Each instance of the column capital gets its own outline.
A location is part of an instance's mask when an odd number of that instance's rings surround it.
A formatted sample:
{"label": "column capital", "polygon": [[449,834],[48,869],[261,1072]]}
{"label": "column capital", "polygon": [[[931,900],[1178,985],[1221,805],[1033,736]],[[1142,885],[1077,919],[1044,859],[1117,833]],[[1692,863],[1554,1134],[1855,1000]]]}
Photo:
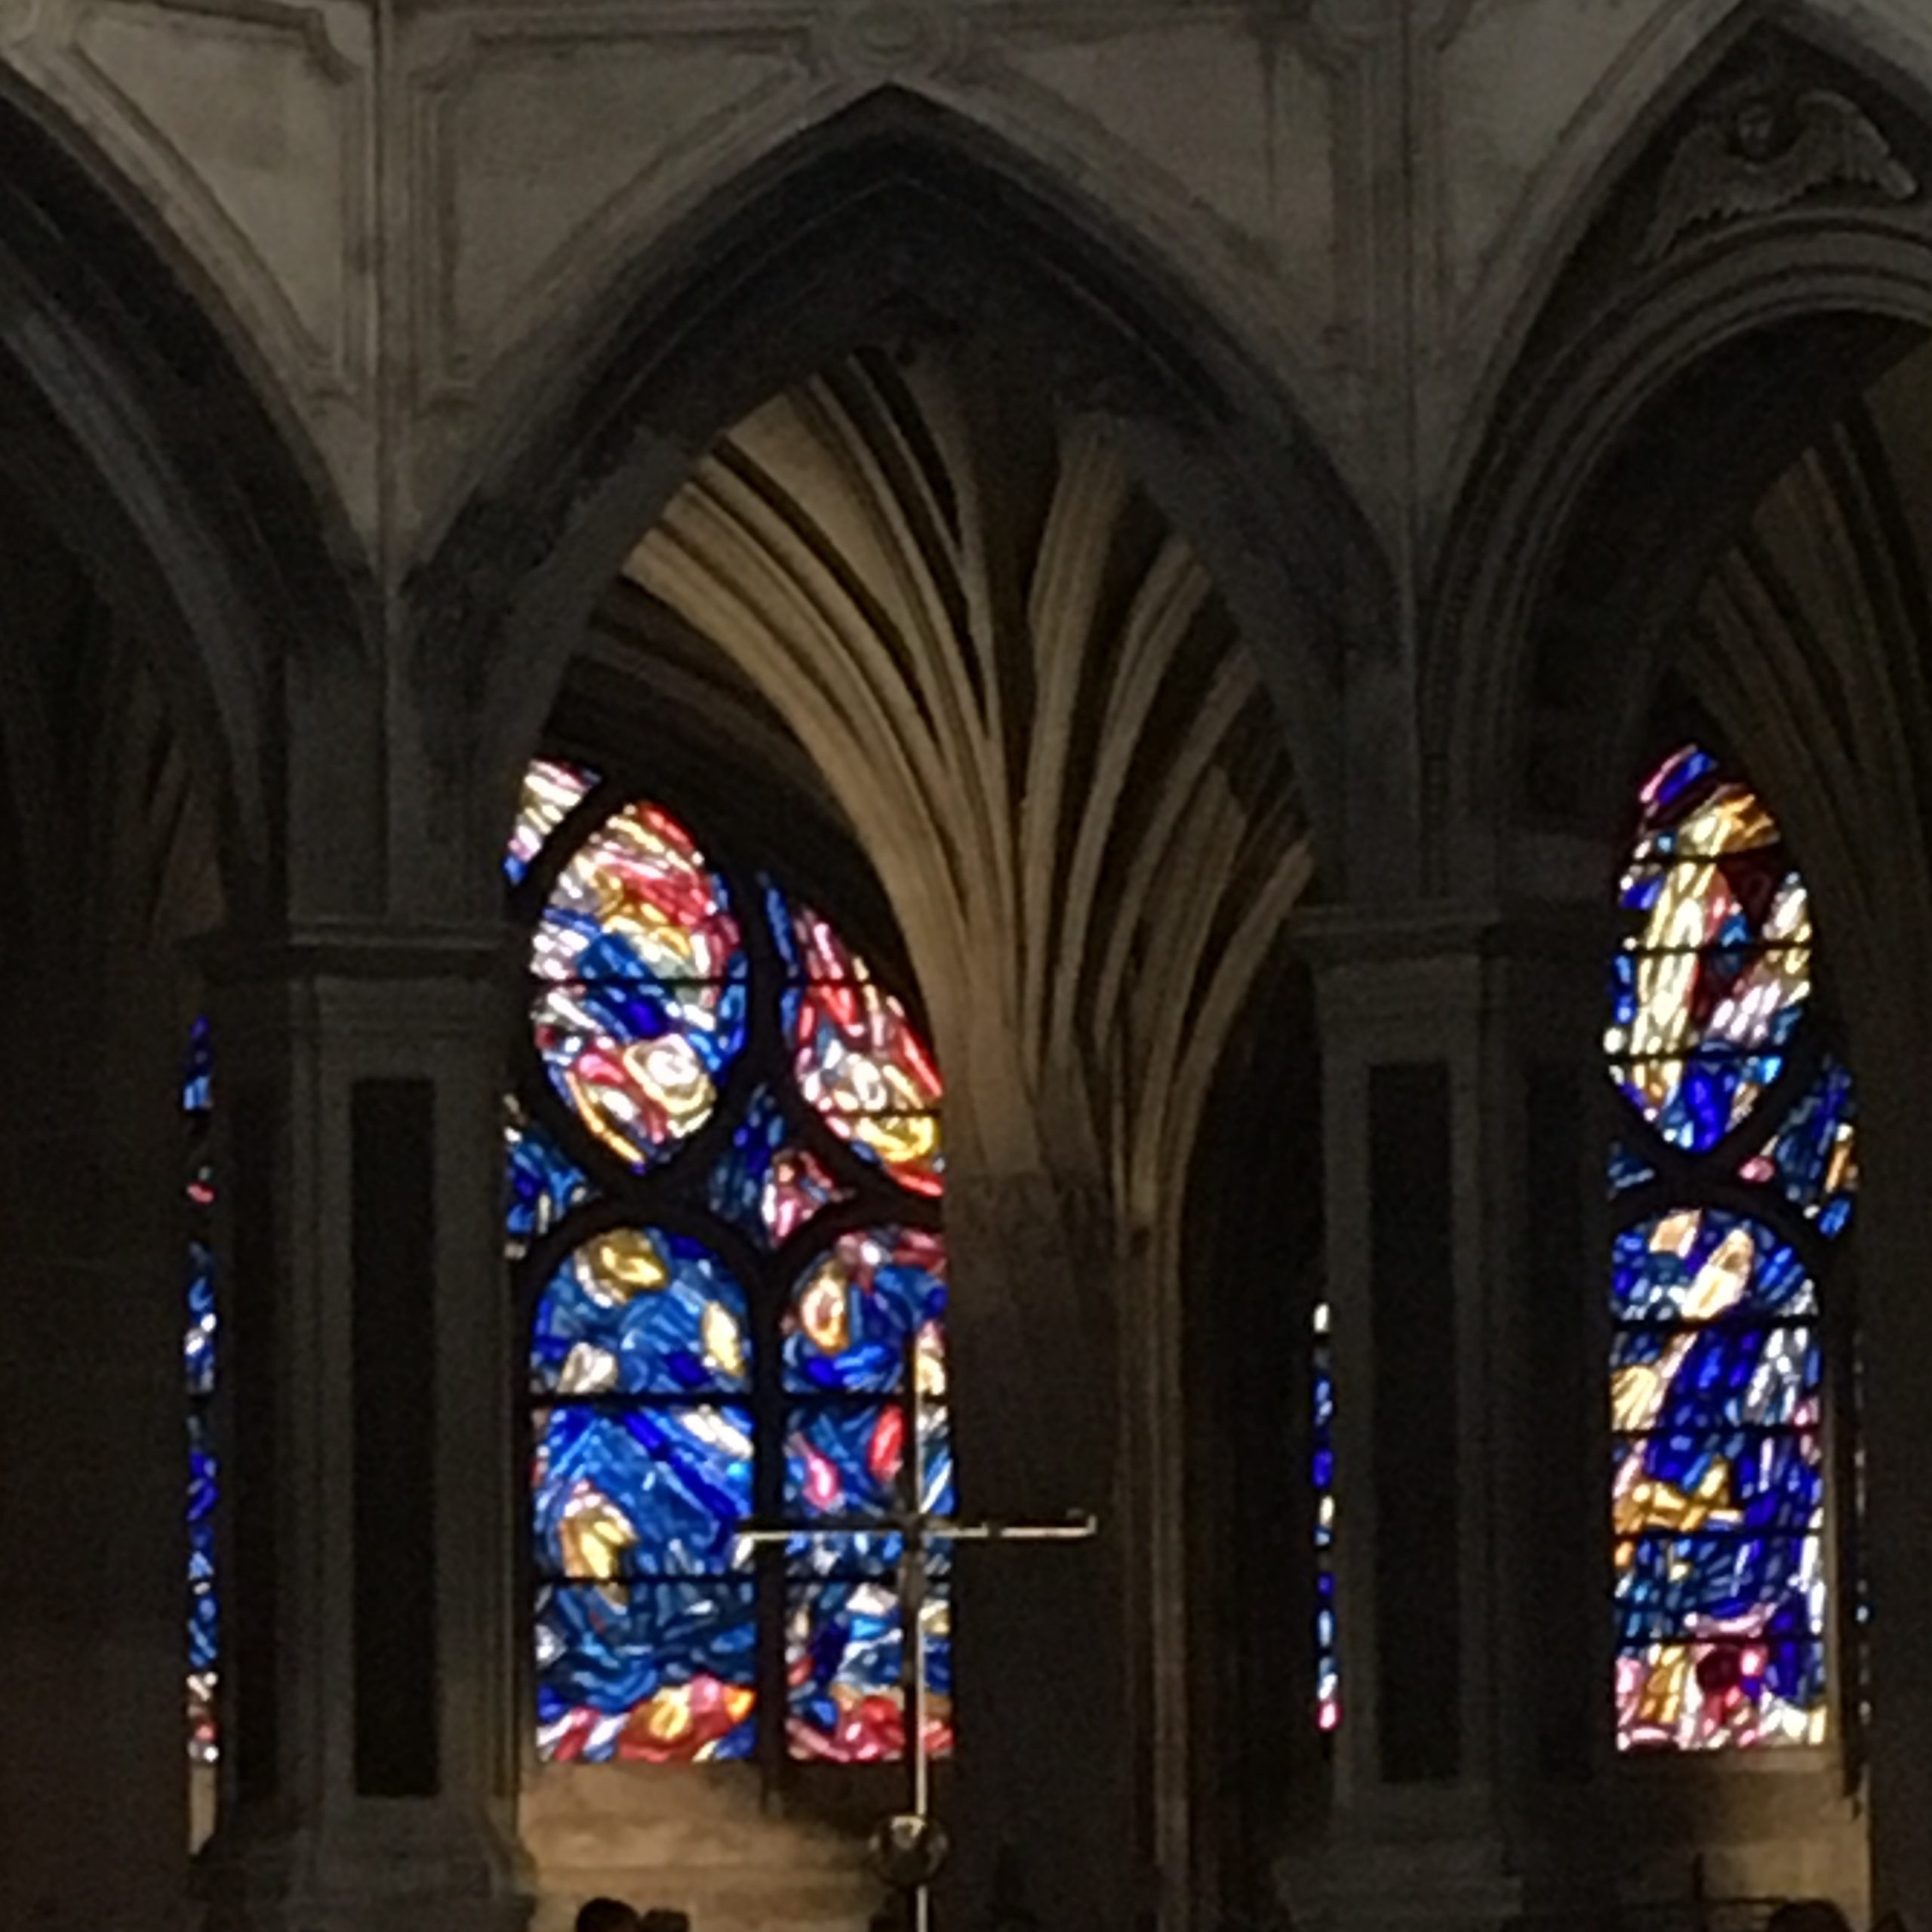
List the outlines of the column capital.
{"label": "column capital", "polygon": [[432,1074],[444,1084],[457,1070],[445,1061],[452,1045],[472,1041],[478,1048],[472,1072],[494,1082],[521,983],[519,960],[508,928],[495,921],[460,924],[316,922],[267,934],[226,933],[211,936],[199,948],[224,1063],[232,1075],[286,1057],[318,1054],[339,1072],[375,1073],[386,1063],[395,1071]]}
{"label": "column capital", "polygon": [[1348,903],[1307,906],[1297,912],[1289,930],[1297,949],[1318,975],[1336,969],[1455,958],[1571,958],[1580,953],[1600,954],[1614,945],[1621,928],[1614,909],[1598,901],[1515,899],[1503,900],[1424,900],[1395,904],[1358,905]]}
{"label": "column capital", "polygon": [[223,1316],[225,1384],[233,1413],[232,1664],[223,1663],[231,1715],[222,1817],[202,1863],[213,1932],[513,1932],[531,1909],[515,1829],[517,1487],[506,1366],[515,1358],[515,1314],[501,1260],[502,1086],[518,976],[509,929],[500,921],[315,921],[266,931],[230,931],[204,941],[232,1257]]}
{"label": "column capital", "polygon": [[1390,906],[1311,907],[1294,922],[1291,937],[1314,974],[1324,1035],[1331,1046],[1353,1039],[1373,1057],[1405,1057],[1425,1048],[1473,1044],[1479,1034],[1539,1042],[1564,1054],[1591,1054],[1601,1016],[1604,968],[1623,931],[1614,908],[1597,903],[1517,899],[1505,902],[1422,901]]}

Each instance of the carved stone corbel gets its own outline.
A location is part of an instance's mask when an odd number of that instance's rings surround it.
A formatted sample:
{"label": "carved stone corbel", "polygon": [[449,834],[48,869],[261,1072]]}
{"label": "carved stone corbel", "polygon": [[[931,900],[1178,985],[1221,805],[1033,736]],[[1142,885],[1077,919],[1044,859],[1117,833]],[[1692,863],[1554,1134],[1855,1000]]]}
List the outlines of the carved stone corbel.
{"label": "carved stone corbel", "polygon": [[1914,199],[1921,185],[1872,119],[1846,94],[1814,87],[1791,95],[1761,88],[1731,95],[1719,109],[1699,121],[1680,141],[1663,177],[1653,217],[1638,254],[1642,263],[1658,261],[1694,231],[1716,223],[1767,217],[1810,196],[1831,191],[1866,191],[1890,203]]}

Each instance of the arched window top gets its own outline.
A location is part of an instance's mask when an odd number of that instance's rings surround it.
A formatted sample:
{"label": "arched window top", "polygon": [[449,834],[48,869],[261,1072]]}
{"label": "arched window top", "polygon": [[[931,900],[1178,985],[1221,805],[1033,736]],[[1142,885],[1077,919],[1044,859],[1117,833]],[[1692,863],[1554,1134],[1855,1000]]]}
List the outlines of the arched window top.
{"label": "arched window top", "polygon": [[[888,1758],[903,1749],[903,1645],[891,1534],[799,1534],[789,1549],[756,1552],[742,1534],[751,1518],[868,1516],[904,1500],[909,1376],[921,1392],[927,1507],[951,1509],[952,1472],[945,1411],[946,1247],[936,1219],[944,1179],[939,1072],[906,1011],[824,917],[763,871],[719,860],[676,816],[579,765],[545,759],[530,768],[504,870],[530,930],[530,1048],[509,1105],[506,1234],[531,1313],[529,1331],[538,1752],[552,1759]],[[924,1605],[931,1748],[950,1745],[949,1600],[943,1576]]]}
{"label": "arched window top", "polygon": [[1808,894],[1771,816],[1749,786],[1724,773],[1709,752],[1692,745],[1665,761],[1642,789],[1641,824],[1623,882],[1622,904],[1635,920],[1617,957],[1614,1015],[1605,1041],[1614,1076],[1626,1100],[1669,1143],[1691,1153],[1708,1152],[1743,1124],[1777,1077],[1810,995],[1811,931]]}
{"label": "arched window top", "polygon": [[1824,1036],[1812,998],[1814,942],[1808,894],[1773,816],[1746,780],[1694,744],[1666,758],[1641,790],[1639,823],[1619,893],[1629,926],[1614,957],[1606,1066],[1625,1106],[1608,1172],[1618,1211],[1611,1257],[1612,1541],[1616,1601],[1617,1738],[1620,1748],[1697,1749],[1823,1742],[1831,1718],[1832,1532],[1841,1546],[1852,1497],[1831,1496],[1829,1474],[1851,1439],[1850,1378],[1828,1374],[1828,1343],[1842,1344],[1828,1291],[1832,1243],[1847,1223],[1857,1183],[1854,1082]]}

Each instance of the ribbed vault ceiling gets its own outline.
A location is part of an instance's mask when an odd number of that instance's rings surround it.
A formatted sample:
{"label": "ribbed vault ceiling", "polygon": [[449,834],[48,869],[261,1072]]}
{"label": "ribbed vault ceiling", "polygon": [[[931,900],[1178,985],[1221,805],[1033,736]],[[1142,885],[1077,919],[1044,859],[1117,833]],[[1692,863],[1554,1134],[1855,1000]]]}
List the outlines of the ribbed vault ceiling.
{"label": "ribbed vault ceiling", "polygon": [[1730,728],[1798,838],[1828,906],[1841,915],[1833,938],[1847,972],[1882,975],[1885,958],[1923,958],[1928,934],[1915,930],[1932,904],[1932,344],[1897,361],[1774,484],[1712,574],[1700,598],[1678,669],[1703,708]]}
{"label": "ribbed vault ceiling", "polygon": [[764,405],[718,444],[631,558],[631,577],[731,659],[795,734],[879,874],[906,934],[957,1093],[971,1094],[968,1130],[1000,1160],[1078,1161],[1144,1196],[1178,1146],[1246,990],[1311,875],[1306,829],[1278,724],[1254,664],[1199,558],[1150,504],[1103,418],[1062,406],[982,348],[952,341],[857,355]]}

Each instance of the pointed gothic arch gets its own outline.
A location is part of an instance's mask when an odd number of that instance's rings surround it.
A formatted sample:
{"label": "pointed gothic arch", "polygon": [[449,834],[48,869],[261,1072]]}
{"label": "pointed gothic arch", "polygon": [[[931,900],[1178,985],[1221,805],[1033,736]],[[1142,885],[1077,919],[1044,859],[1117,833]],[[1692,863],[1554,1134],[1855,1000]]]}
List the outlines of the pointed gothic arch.
{"label": "pointed gothic arch", "polygon": [[[759,404],[859,345],[907,324],[1003,340],[1051,364],[1064,387],[1117,423],[1147,488],[1200,549],[1254,649],[1317,811],[1339,829],[1340,665],[1351,639],[1380,650],[1395,634],[1391,577],[1370,526],[1294,403],[1164,266],[1078,195],[974,122],[900,89],[885,87],[765,158],[652,250],[582,331],[580,356],[519,447],[500,453],[411,580],[422,677],[453,678],[482,697],[488,743],[481,749],[495,789],[472,835],[480,881],[498,823],[574,639],[639,531],[649,528],[706,447]],[[431,753],[445,767],[468,751],[445,743]]]}
{"label": "pointed gothic arch", "polygon": [[[1462,487],[1429,592],[1420,694],[1431,869],[1438,882],[1478,891],[1493,888],[1515,833],[1567,832],[1613,816],[1655,678],[1654,650],[1755,500],[1860,391],[1932,323],[1932,232],[1921,186],[1932,165],[1932,106],[1909,81],[1850,41],[1839,24],[1802,15],[1774,30],[1733,13],[1715,29],[1697,64],[1677,78],[1671,103],[1642,116],[1641,147],[1624,146],[1604,172],[1563,273],[1541,299]],[[1654,246],[1672,165],[1700,127],[1715,127],[1760,84],[1786,110],[1805,88],[1830,91],[1871,126],[1918,191],[1893,195],[1826,177],[1787,196],[1760,218],[1697,218]],[[1587,577],[1590,553],[1619,560],[1615,588]]]}
{"label": "pointed gothic arch", "polygon": [[[956,117],[889,91],[791,149],[650,260],[605,324],[606,351],[469,506],[414,582],[419,678],[454,678],[481,708],[487,740],[432,747],[493,867],[512,788],[546,718],[552,745],[586,689],[565,664],[613,619],[667,675],[712,681],[693,718],[720,753],[710,785],[749,784],[758,745],[773,746],[879,872],[949,1067],[948,1221],[974,1306],[954,1319],[961,1453],[998,1508],[1104,1506],[1118,1527],[1091,1569],[994,1601],[961,1580],[963,1723],[1008,1748],[961,1761],[961,1804],[980,1819],[968,1884],[983,1891],[1017,1859],[1051,1914],[1112,1923],[1129,1886],[1189,1884],[1181,1602],[1151,1601],[1155,1571],[1178,1580],[1182,1444],[1150,1389],[1176,1368],[1183,1177],[1225,1041],[1241,1023],[1340,808],[1341,663],[1352,641],[1394,636],[1386,573],[1361,518],[1281,397],[1160,274]],[[1072,1734],[1041,1734],[1048,1681],[1115,1737],[1100,1772],[1075,1769]],[[946,707],[1017,675],[1027,692],[1005,724],[949,718]],[[1148,1848],[1138,1875],[1100,1847],[1145,1820]],[[938,531],[949,497],[995,507],[965,536]],[[974,786],[1005,758],[1011,774],[983,810]],[[1007,457],[1027,472],[1013,504],[997,502]],[[1004,875],[1022,840],[1033,850],[1023,890]],[[1054,1662],[1043,1638],[1055,1629],[1087,1640]],[[1004,599],[998,621],[975,626],[974,598]]]}
{"label": "pointed gothic arch", "polygon": [[10,74],[0,92],[0,138],[10,158],[0,203],[0,465],[54,533],[122,606],[139,612],[170,715],[214,783],[223,860],[236,912],[272,911],[285,887],[284,680],[313,688],[367,660],[368,595],[355,542],[320,463],[221,302],[137,192],[55,109]]}
{"label": "pointed gothic arch", "polygon": [[[1614,870],[1632,777],[1655,752],[1660,696],[1674,684],[1712,721],[1792,840],[1831,952],[1848,1050],[1871,1074],[1872,1219],[1860,1235],[1858,1312],[1866,1366],[1869,1573],[1879,1633],[1918,1587],[1905,1552],[1924,1532],[1921,1509],[1906,1485],[1919,1321],[1912,1251],[1922,1158],[1906,1092],[1921,1077],[1924,747],[1915,670],[1927,636],[1915,494],[1900,472],[1922,438],[1924,340],[1932,325],[1932,113],[1912,86],[1829,32],[1746,32],[1669,112],[1602,199],[1571,265],[1531,331],[1451,530],[1432,596],[1422,699],[1435,878],[1467,893],[1506,892],[1527,875],[1555,900],[1595,897]],[[1908,1822],[1923,1801],[1923,1778],[1906,1747],[1920,1694],[1914,1666],[1874,1637],[1870,1755],[1814,1753],[1809,1814],[1792,1796],[1804,1779],[1743,1789],[1706,1764],[1664,1775],[1627,1761],[1614,1774],[1639,1832],[1660,1847],[1758,1837],[1758,1871],[1775,1868],[1778,1843],[1800,1844],[1852,1896],[1869,1880],[1874,1913],[1924,1895],[1925,1868]],[[1792,112],[1803,88],[1834,94],[1838,125],[1869,131],[1890,166],[1863,184],[1822,175],[1746,219],[1694,199],[1669,205],[1672,173],[1701,134],[1703,155],[1742,153],[1738,112],[1765,54],[1787,64],[1770,111]],[[1601,1260],[1574,1245],[1563,1279],[1600,1284]]]}
{"label": "pointed gothic arch", "polygon": [[[1133,1736],[1109,1755],[1112,1775],[1162,1817],[1166,1882],[1185,1885],[1187,1776],[1180,1712],[1120,1711],[1133,1698],[1176,1700],[1177,1606],[1155,1620],[1147,1536],[1176,1537],[1183,1443],[1163,1426],[1182,1269],[1182,1181],[1223,1046],[1244,1020],[1312,868],[1301,793],[1239,634],[1203,564],[1154,506],[1103,428],[975,345],[925,335],[897,355],[863,349],[774,396],[722,435],[633,550],[551,726],[554,743],[601,727],[677,766],[676,717],[710,753],[699,789],[728,798],[768,846],[801,779],[808,803],[875,863],[933,1009],[941,1053],[960,1049],[958,1215],[973,1303],[957,1324],[961,1438],[998,1499],[1032,1483],[1042,1506],[1100,1494],[1119,1525],[1113,1590],[1076,1592],[1058,1628],[1085,1636],[1083,1662],[1110,1686],[1087,1700]],[[1035,1838],[1080,1780],[1044,1777],[1039,1817],[1016,1824],[1011,1786],[1017,1746],[962,1765],[961,1790],[1006,1811],[992,1829]],[[1014,1633],[989,1642],[985,1602],[964,1612],[961,1674],[969,1705],[999,1675]],[[1025,1737],[1038,1700],[1019,1713],[980,1702],[979,1735]],[[1048,1882],[1080,1894],[1118,1875],[1074,1860]],[[626,665],[641,694],[663,677],[669,705],[622,697]],[[780,786],[766,795],[761,768],[774,752]]]}
{"label": "pointed gothic arch", "polygon": [[[1554,314],[1580,293],[1573,268],[1611,205],[1646,180],[1681,127],[1686,105],[1701,97],[1738,54],[1773,38],[1757,0],[1694,0],[1637,35],[1581,103],[1555,149],[1518,202],[1491,254],[1503,272],[1465,315],[1464,332],[1481,348],[1479,371],[1454,439],[1447,473],[1451,492],[1467,491],[1489,455],[1497,429],[1514,408],[1522,376]],[[1866,78],[1878,93],[1924,115],[1932,101],[1904,62],[1879,52],[1892,38],[1881,20],[1857,1],[1795,0],[1777,10],[1774,35],[1793,49],[1810,48]]]}

